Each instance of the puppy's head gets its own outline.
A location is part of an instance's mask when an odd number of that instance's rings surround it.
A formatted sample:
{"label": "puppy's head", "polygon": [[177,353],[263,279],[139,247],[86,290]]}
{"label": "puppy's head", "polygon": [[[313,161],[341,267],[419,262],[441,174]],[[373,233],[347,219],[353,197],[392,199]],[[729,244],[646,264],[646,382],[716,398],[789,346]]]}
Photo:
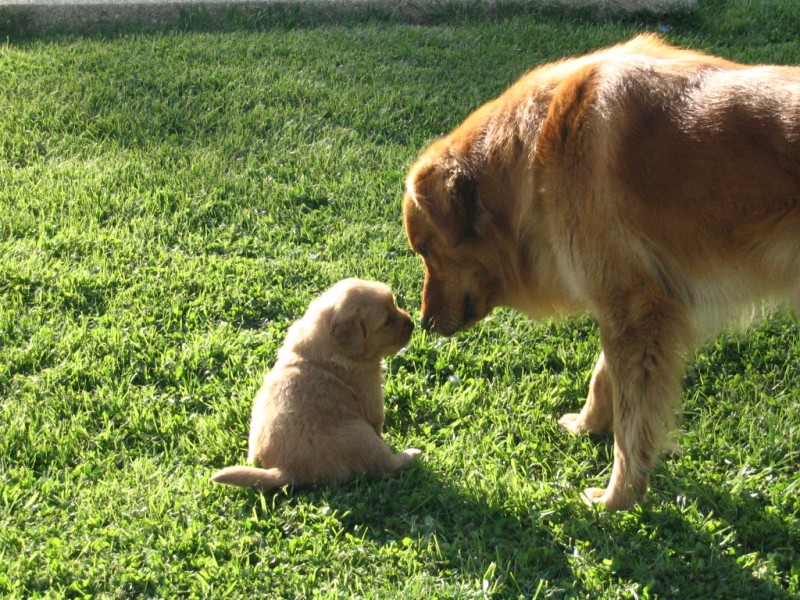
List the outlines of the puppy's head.
{"label": "puppy's head", "polygon": [[451,149],[440,142],[431,147],[411,169],[403,202],[404,225],[411,248],[423,258],[425,269],[422,305],[422,323],[425,328],[443,335],[450,335],[475,323],[486,316],[499,302],[502,280],[499,266],[503,260],[492,240],[491,217],[482,205],[478,180]]}
{"label": "puppy's head", "polygon": [[398,308],[390,288],[382,283],[351,279],[346,279],[336,284],[320,299],[325,307],[330,335],[340,352],[350,358],[367,360],[378,359],[394,354],[409,343],[414,326],[412,320],[407,312]]}

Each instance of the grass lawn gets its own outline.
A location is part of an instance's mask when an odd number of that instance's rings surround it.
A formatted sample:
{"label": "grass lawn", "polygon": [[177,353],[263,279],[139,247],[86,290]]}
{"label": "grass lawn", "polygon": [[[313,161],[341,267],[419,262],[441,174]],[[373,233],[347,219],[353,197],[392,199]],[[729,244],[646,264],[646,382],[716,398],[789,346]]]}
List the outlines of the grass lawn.
{"label": "grass lawn", "polygon": [[[207,479],[218,467],[245,461],[250,402],[289,325],[319,292],[341,277],[356,276],[387,281],[410,312],[419,313],[423,265],[406,247],[399,210],[404,172],[426,143],[447,131],[535,64],[624,40],[636,32],[660,29],[658,20],[592,22],[585,19],[521,12],[501,18],[454,14],[426,26],[372,21],[260,26],[101,37],[8,41],[0,47],[0,597],[191,598],[798,598],[800,589],[800,331],[787,312],[777,312],[744,335],[724,334],[687,359],[683,453],[663,458],[646,503],[630,512],[608,515],[582,505],[579,490],[607,483],[612,442],[572,438],[557,429],[557,416],[580,408],[598,350],[598,330],[590,318],[538,324],[503,309],[452,340],[416,332],[409,347],[387,365],[387,439],[394,448],[421,447],[423,458],[395,479],[265,495],[213,485]],[[793,1],[702,0],[698,13],[666,21],[669,40],[749,62],[800,63],[800,5]]]}

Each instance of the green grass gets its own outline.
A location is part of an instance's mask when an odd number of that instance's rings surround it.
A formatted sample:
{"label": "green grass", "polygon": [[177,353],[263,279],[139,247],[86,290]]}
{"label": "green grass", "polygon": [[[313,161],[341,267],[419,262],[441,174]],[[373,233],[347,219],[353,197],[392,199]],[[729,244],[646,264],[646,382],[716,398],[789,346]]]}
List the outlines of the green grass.
{"label": "green grass", "polygon": [[[595,22],[532,12],[501,19],[441,17],[431,26],[372,21],[282,27],[273,22],[249,28],[6,42],[0,52],[0,597],[393,598],[791,598],[800,596],[800,332],[787,313],[778,313],[744,335],[724,334],[687,361],[683,454],[664,457],[646,502],[632,512],[608,515],[583,506],[577,494],[587,485],[605,485],[612,444],[569,437],[557,429],[556,417],[580,407],[598,349],[597,328],[589,318],[538,324],[504,310],[451,340],[416,333],[408,349],[390,362],[387,374],[387,440],[395,447],[423,448],[422,460],[394,479],[264,495],[209,484],[214,469],[245,460],[250,401],[290,324],[320,290],[346,275],[384,280],[393,286],[402,305],[418,314],[423,265],[407,249],[399,214],[403,174],[420,149],[535,64],[618,41],[658,24],[657,19]],[[699,13],[667,19],[670,40],[752,62],[800,63],[796,2],[703,2]]]}

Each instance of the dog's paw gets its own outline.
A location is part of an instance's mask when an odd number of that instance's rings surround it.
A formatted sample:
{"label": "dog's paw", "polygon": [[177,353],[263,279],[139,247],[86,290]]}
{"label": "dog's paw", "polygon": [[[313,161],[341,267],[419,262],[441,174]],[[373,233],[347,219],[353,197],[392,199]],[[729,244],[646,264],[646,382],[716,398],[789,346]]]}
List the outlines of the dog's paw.
{"label": "dog's paw", "polygon": [[580,496],[586,505],[593,506],[598,505],[609,512],[621,510],[624,511],[634,507],[635,499],[631,497],[626,498],[618,494],[614,494],[603,488],[586,488]]}
{"label": "dog's paw", "polygon": [[589,435],[597,437],[602,436],[610,432],[607,426],[600,426],[587,420],[582,414],[574,413],[569,413],[562,416],[558,421],[559,426],[565,430],[575,435]]}
{"label": "dog's paw", "polygon": [[588,428],[581,417],[581,415],[577,413],[569,413],[562,416],[558,421],[559,426],[571,433],[575,435],[582,435],[588,433],[593,433],[590,428]]}
{"label": "dog's paw", "polygon": [[606,490],[602,488],[586,488],[581,494],[581,498],[585,504],[592,506],[598,504],[605,505]]}

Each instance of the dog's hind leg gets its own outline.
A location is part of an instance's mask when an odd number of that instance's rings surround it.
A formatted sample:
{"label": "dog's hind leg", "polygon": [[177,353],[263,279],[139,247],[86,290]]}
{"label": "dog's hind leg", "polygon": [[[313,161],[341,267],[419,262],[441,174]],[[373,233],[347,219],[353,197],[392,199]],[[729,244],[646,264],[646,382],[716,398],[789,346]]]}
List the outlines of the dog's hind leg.
{"label": "dog's hind leg", "polygon": [[604,354],[601,353],[595,366],[590,383],[588,396],[583,408],[579,414],[571,413],[563,415],[559,421],[559,426],[576,435],[587,433],[594,435],[602,435],[611,432],[613,419],[613,395],[610,377],[606,363]]}

